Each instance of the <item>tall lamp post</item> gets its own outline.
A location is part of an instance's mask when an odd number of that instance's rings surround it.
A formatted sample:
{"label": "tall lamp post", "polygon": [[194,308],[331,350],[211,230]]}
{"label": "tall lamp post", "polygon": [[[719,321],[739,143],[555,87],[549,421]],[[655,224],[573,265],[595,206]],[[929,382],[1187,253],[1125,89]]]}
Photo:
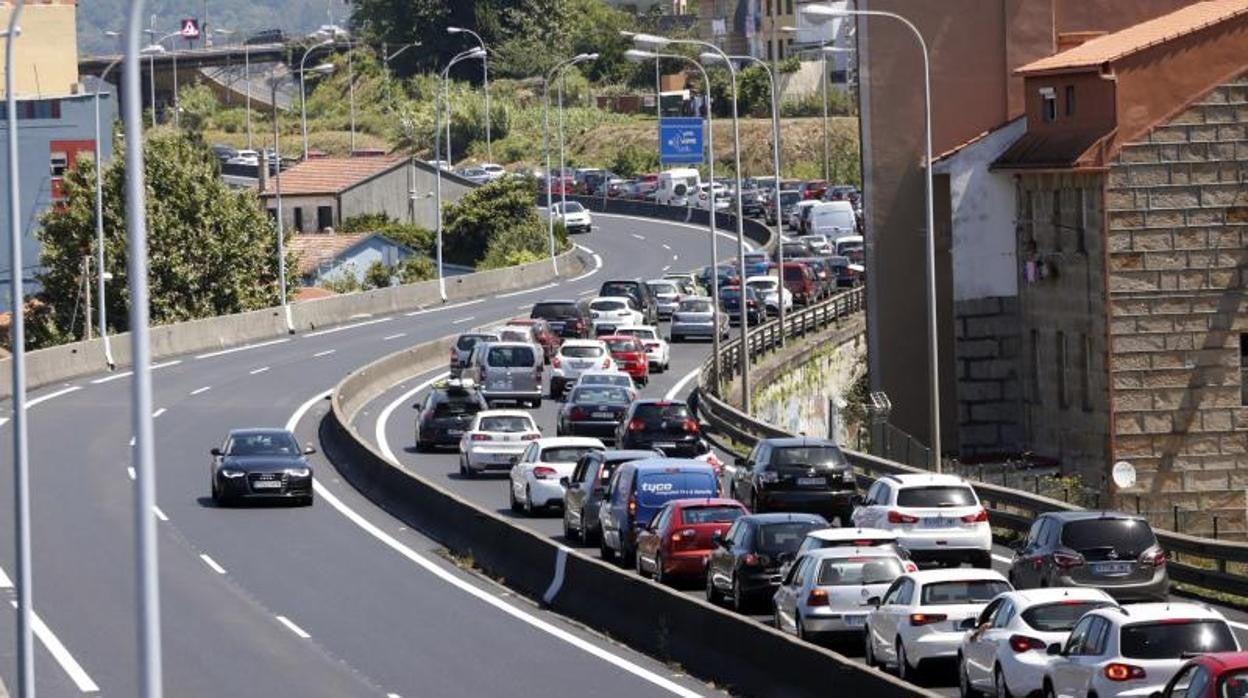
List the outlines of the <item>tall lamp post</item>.
{"label": "tall lamp post", "polygon": [[[543,138],[546,166],[547,204],[547,220],[549,244],[552,264],[556,273],[558,273],[554,232],[554,218],[549,135],[549,89],[551,80],[566,68],[579,63],[597,60],[598,53],[582,53],[558,63],[544,76],[543,87]],[[560,184],[562,201],[559,214],[562,215],[566,205],[566,184],[563,177],[562,154],[562,104],[560,100],[559,136],[561,145]]]}
{"label": "tall lamp post", "polygon": [[101,146],[102,134],[100,108],[100,89],[109,74],[122,59],[118,58],[110,63],[101,74],[94,95],[94,126],[95,208],[97,284],[98,308],[98,326],[107,365],[111,371],[116,366],[111,350],[111,342],[107,327],[107,308],[105,292],[105,245],[103,215],[102,164]]}
{"label": "tall lamp post", "polygon": [[487,146],[487,159],[492,162],[491,114],[488,72],[488,53],[486,44],[479,34],[466,28],[452,26],[447,28],[448,34],[457,34],[464,33],[473,37],[477,42],[481,51],[480,56],[482,61],[484,98],[485,104],[485,126]]}
{"label": "tall lamp post", "polygon": [[301,101],[301,117],[302,127],[303,149],[302,159],[306,160],[308,155],[309,149],[306,104],[306,83],[305,79],[306,69],[306,61],[310,54],[320,48],[334,44],[332,39],[326,39],[311,46],[304,53],[300,61],[299,78],[299,82]]}
{"label": "tall lamp post", "polygon": [[387,54],[384,45],[382,53],[384,68],[388,79],[390,75],[390,61],[397,57],[409,49],[414,47],[418,47],[422,45],[420,41],[413,41],[402,46],[392,53]]}
{"label": "tall lamp post", "polygon": [[[180,36],[180,32],[172,32],[153,40],[151,44],[143,48],[140,52],[149,55],[149,76],[150,104],[152,111],[153,124],[156,124],[156,91],[155,56],[164,51],[163,42],[171,38]],[[172,54],[173,60],[175,85],[174,90],[175,120],[177,116],[177,93],[176,48]],[[154,30],[145,30],[150,35],[155,35]]]}
{"label": "tall lamp post", "polygon": [[927,234],[926,239],[928,307],[929,402],[930,424],[934,468],[937,473],[942,471],[941,456],[942,452],[941,437],[937,296],[936,287],[935,239],[932,161],[932,135],[930,58],[927,45],[921,33],[913,23],[900,14],[884,11],[839,9],[829,5],[810,4],[803,7],[802,13],[814,21],[826,21],[830,19],[851,16],[882,17],[900,22],[909,30],[918,42],[923,61],[924,98],[926,215]]}
{"label": "tall lamp post", "polygon": [[[441,163],[441,127],[440,121],[442,108],[435,103],[435,146],[434,150],[435,160],[436,235],[436,261],[438,272],[440,299],[445,302],[447,298],[445,283],[443,260],[443,226],[441,174],[442,170]],[[449,131],[449,71],[458,62],[483,56],[484,50],[478,47],[457,54],[451,59],[441,74],[443,106],[447,109],[448,126],[447,163],[449,168],[450,160]]]}

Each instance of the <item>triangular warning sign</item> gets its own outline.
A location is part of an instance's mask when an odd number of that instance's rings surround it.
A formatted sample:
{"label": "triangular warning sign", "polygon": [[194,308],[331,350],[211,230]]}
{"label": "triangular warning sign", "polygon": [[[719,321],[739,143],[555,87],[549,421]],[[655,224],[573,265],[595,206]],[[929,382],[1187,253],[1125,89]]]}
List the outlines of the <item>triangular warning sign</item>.
{"label": "triangular warning sign", "polygon": [[196,20],[192,18],[183,20],[180,35],[186,39],[191,39],[198,38],[200,34]]}

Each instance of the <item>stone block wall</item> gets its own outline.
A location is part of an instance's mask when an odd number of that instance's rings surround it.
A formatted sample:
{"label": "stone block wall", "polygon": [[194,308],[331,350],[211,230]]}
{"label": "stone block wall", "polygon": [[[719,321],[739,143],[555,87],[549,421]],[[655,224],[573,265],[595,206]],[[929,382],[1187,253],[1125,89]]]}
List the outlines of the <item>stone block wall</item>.
{"label": "stone block wall", "polygon": [[1021,425],[1020,360],[1021,341],[1017,297],[990,297],[955,302],[955,356],[957,363],[957,390],[960,458],[964,459],[1001,454],[1010,454],[1023,450]]}

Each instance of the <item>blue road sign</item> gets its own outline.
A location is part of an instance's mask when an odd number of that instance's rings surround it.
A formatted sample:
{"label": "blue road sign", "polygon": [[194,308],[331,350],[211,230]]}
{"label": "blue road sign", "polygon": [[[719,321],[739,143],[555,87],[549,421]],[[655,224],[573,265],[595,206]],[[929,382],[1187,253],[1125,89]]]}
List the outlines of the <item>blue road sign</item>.
{"label": "blue road sign", "polygon": [[697,117],[666,117],[661,120],[660,131],[660,161],[664,164],[698,164],[704,161],[703,145],[704,129],[704,119]]}

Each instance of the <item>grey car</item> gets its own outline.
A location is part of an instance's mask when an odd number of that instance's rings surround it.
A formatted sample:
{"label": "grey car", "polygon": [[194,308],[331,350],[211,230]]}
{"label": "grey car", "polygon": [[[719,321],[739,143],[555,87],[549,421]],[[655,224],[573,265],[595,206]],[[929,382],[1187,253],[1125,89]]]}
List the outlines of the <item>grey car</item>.
{"label": "grey car", "polygon": [[492,406],[496,401],[512,401],[540,408],[543,394],[543,353],[540,346],[524,342],[488,342],[476,344],[467,366],[462,371],[462,377],[474,379],[484,399]]}
{"label": "grey car", "polygon": [[811,550],[800,554],[788,569],[774,596],[776,629],[810,640],[828,634],[845,634],[860,637],[864,631],[866,617],[873,608],[867,599],[883,596],[893,581],[905,571],[904,562],[895,552],[886,548],[869,547],[865,548],[842,547]]}
{"label": "grey car", "polygon": [[676,281],[669,279],[655,279],[646,282],[655,296],[657,312],[660,319],[669,319],[680,303],[681,291]]}
{"label": "grey car", "polygon": [[599,507],[605,495],[605,488],[616,467],[622,463],[661,456],[661,452],[648,450],[609,450],[605,451],[590,451],[580,458],[571,476],[563,479],[565,488],[563,521],[564,537],[568,540],[579,540],[588,545],[596,544],[600,540],[601,531],[599,517]]}
{"label": "grey car", "polygon": [[1009,580],[1018,589],[1042,587],[1098,587],[1120,601],[1165,601],[1168,595],[1170,584],[1166,567],[1167,553],[1159,544],[1149,523],[1141,517],[1117,512],[1095,511],[1046,512],[1034,521],[1026,539],[1017,544],[1009,572]]}
{"label": "grey car", "polygon": [[727,316],[717,310],[713,301],[708,297],[683,298],[672,317],[670,331],[672,343],[680,342],[691,337],[713,338],[717,328],[721,338],[728,337],[729,327]]}

